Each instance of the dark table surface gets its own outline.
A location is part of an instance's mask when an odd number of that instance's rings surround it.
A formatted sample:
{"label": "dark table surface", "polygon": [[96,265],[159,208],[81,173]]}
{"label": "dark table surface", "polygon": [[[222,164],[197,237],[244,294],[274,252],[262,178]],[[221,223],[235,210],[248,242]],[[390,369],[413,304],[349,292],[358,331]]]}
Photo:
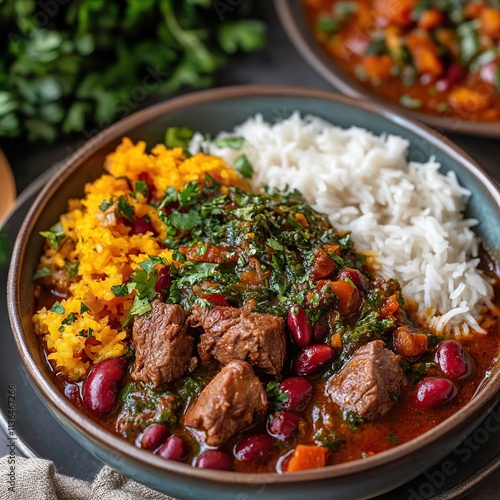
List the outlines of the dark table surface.
{"label": "dark table surface", "polygon": [[[267,22],[268,32],[266,48],[258,53],[239,55],[231,60],[229,64],[216,78],[216,86],[248,84],[296,85],[327,89],[332,89],[331,85],[321,78],[295,50],[280,25],[271,2],[267,1],[257,2],[255,15]],[[24,141],[18,140],[4,141],[0,144],[11,164],[19,193],[51,166],[65,159],[86,137],[76,135],[69,138],[65,138],[49,145],[27,145]],[[459,145],[471,156],[493,177],[500,181],[500,139],[490,139],[445,133],[445,135]],[[498,469],[464,498],[471,500],[488,500],[500,497],[500,473]],[[169,96],[151,96],[136,107],[137,109],[164,99]]]}

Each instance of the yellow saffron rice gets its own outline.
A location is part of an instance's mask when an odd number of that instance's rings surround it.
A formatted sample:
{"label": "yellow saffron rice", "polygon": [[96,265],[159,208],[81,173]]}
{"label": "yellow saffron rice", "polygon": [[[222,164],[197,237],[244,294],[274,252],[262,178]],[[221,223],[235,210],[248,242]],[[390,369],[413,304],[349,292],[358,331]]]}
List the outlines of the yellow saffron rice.
{"label": "yellow saffron rice", "polygon": [[[155,209],[142,194],[136,193],[132,196],[130,187],[146,173],[149,182],[154,185],[156,196],[161,199],[169,187],[180,189],[188,182],[197,181],[202,183],[206,172],[224,184],[245,187],[245,183],[239,174],[220,158],[200,153],[186,159],[181,148],[168,149],[160,143],[147,154],[145,141],[135,144],[125,137],[120,146],[106,158],[104,168],[109,173],[86,185],[83,200],[69,200],[68,211],[59,218],[65,234],[57,249],[53,249],[47,243],[38,268],[50,268],[50,276],[41,279],[44,284],[65,293],[66,297],[59,300],[60,304],[51,310],[43,307],[33,315],[36,333],[43,335],[50,353],[48,357],[58,371],[76,381],[82,379],[90,368],[90,359],[95,363],[126,354],[126,332],[121,326],[132,306],[133,295],[117,298],[110,288],[124,283],[141,262],[152,256],[162,257],[171,262],[171,251],[159,243],[165,239],[165,228]],[[130,235],[131,228],[115,217],[115,204],[104,210],[109,200],[116,200],[123,195],[134,210],[135,218],[148,216],[157,236],[148,231],[144,234]]]}

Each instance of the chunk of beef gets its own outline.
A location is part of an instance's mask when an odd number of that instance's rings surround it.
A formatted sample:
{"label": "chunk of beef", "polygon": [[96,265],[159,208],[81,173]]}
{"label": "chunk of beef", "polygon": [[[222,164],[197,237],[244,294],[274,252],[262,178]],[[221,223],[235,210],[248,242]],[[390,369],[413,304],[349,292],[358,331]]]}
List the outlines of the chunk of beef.
{"label": "chunk of beef", "polygon": [[366,420],[372,420],[387,413],[394,402],[394,397],[399,395],[400,387],[404,380],[404,376],[399,363],[401,358],[386,348],[381,340],[375,340],[358,349],[350,360],[339,373],[331,377],[326,386],[326,390],[332,399],[344,410],[354,412]]}
{"label": "chunk of beef", "polygon": [[136,318],[133,327],[133,341],[135,348],[135,361],[132,374],[133,380],[146,382],[156,388],[160,387],[184,375],[195,368],[198,360],[193,356],[194,338],[187,333],[186,312],[178,305],[165,304],[156,299],[152,304],[152,309],[151,313]]}
{"label": "chunk of beef", "polygon": [[206,435],[206,443],[211,446],[220,446],[237,433],[261,419],[265,416],[267,408],[267,396],[262,384],[249,364],[240,360],[233,360],[228,363],[212,380],[203,390],[195,403],[188,408],[184,420],[186,426],[205,431]]}
{"label": "chunk of beef", "polygon": [[194,307],[189,322],[194,326],[203,328],[204,332],[200,337],[198,351],[202,360],[206,361],[213,357],[223,364],[235,359],[244,360],[272,375],[280,374],[284,364],[286,353],[286,342],[283,319],[273,315],[249,312],[243,309],[231,307],[215,307],[211,309],[203,309],[199,307]]}

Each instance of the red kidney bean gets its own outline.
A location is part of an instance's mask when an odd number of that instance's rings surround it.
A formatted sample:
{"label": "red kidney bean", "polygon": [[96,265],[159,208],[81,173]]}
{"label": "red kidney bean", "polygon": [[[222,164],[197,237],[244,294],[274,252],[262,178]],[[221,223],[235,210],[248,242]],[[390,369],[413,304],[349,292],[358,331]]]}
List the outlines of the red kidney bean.
{"label": "red kidney bean", "polygon": [[330,346],[326,344],[315,344],[304,348],[297,356],[293,364],[293,370],[297,375],[308,376],[316,374],[320,372],[332,362],[335,355],[335,350]]}
{"label": "red kidney bean", "polygon": [[95,413],[101,415],[105,415],[115,409],[117,402],[117,396],[119,388],[124,376],[127,362],[124,358],[111,358],[94,365],[83,385],[83,400],[86,407]]}
{"label": "red kidney bean", "polygon": [[140,442],[142,448],[151,450],[155,450],[164,443],[168,435],[168,431],[165,425],[156,423],[148,426],[143,433]]}
{"label": "red kidney bean", "polygon": [[256,461],[266,456],[273,448],[273,440],[268,434],[254,434],[244,439],[238,443],[234,449],[234,456],[240,461],[250,462]]}
{"label": "red kidney bean", "polygon": [[341,281],[346,279],[346,278],[350,279],[353,283],[359,290],[366,291],[368,290],[368,286],[366,280],[360,271],[356,269],[352,268],[345,268],[340,271],[338,275],[337,280]]}
{"label": "red kidney bean", "polygon": [[157,235],[157,233],[153,226],[149,221],[144,218],[135,218],[132,224],[130,234],[133,235],[143,234],[149,231],[154,235]]}
{"label": "red kidney bean", "polygon": [[155,290],[161,297],[164,301],[168,296],[172,280],[170,274],[170,270],[169,266],[162,266],[158,272],[157,281],[155,285]]}
{"label": "red kidney bean", "polygon": [[219,450],[207,450],[198,456],[195,461],[195,466],[199,468],[208,469],[229,470],[233,470],[232,464],[232,460],[231,456],[227,453],[223,451]]}
{"label": "red kidney bean", "polygon": [[283,408],[287,410],[303,411],[311,399],[313,392],[313,386],[309,381],[301,377],[291,377],[286,379],[281,383],[279,388],[282,393],[286,393],[288,396],[288,400],[283,403]]}
{"label": "red kidney bean", "polygon": [[276,413],[273,418],[268,424],[268,431],[270,435],[282,441],[288,441],[293,437],[297,430],[300,419],[299,415],[290,411],[283,410]]}
{"label": "red kidney bean", "polygon": [[449,339],[444,341],[438,346],[435,357],[435,361],[439,364],[441,371],[448,377],[454,379],[464,379],[472,375],[474,368],[474,364],[472,359],[462,345],[458,342],[454,340]]}
{"label": "red kidney bean", "polygon": [[328,319],[328,315],[324,315],[313,325],[313,338],[319,341],[323,340],[328,334],[330,330]]}
{"label": "red kidney bean", "polygon": [[304,308],[298,305],[294,305],[288,310],[287,324],[291,338],[295,344],[302,348],[308,346],[312,340],[312,328]]}
{"label": "red kidney bean", "polygon": [[454,383],[448,379],[440,378],[426,378],[418,382],[416,396],[416,406],[423,409],[430,409],[446,403],[452,400],[457,395],[457,389]]}
{"label": "red kidney bean", "polygon": [[450,65],[444,77],[436,82],[436,89],[441,92],[450,90],[451,86],[460,81],[466,76],[467,70],[458,63],[455,63]]}
{"label": "red kidney bean", "polygon": [[178,436],[173,435],[168,437],[163,445],[156,454],[162,458],[181,462],[185,460],[188,453],[187,446],[184,440]]}
{"label": "red kidney bean", "polygon": [[78,385],[69,383],[64,387],[64,393],[67,398],[76,406],[80,406],[82,403],[82,401],[80,393],[80,388]]}

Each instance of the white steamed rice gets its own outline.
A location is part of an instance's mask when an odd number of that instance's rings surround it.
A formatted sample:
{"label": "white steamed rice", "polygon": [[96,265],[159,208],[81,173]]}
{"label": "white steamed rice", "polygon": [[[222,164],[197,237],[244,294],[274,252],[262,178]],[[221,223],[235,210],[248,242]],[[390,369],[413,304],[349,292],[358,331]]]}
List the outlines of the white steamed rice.
{"label": "white steamed rice", "polygon": [[480,322],[486,307],[492,307],[493,287],[478,268],[478,238],[471,229],[478,221],[464,218],[463,213],[471,193],[459,185],[454,172],[439,173],[439,164],[431,157],[427,163],[407,162],[408,141],[398,136],[390,135],[377,136],[361,128],[342,129],[316,117],[308,116],[304,118],[295,112],[291,117],[274,124],[266,123],[260,115],[249,119],[229,133],[221,133],[219,138],[229,135],[243,136],[246,140],[241,151],[217,147],[212,143],[207,146],[231,164],[242,152],[247,155],[255,171],[252,181],[255,190],[263,184],[277,188],[299,189],[317,211],[327,214],[332,224],[341,230],[350,232],[359,251],[374,252],[377,271],[386,278],[395,277],[399,280],[405,298],[418,304],[418,315],[435,333],[459,336],[473,331],[483,333]]}

